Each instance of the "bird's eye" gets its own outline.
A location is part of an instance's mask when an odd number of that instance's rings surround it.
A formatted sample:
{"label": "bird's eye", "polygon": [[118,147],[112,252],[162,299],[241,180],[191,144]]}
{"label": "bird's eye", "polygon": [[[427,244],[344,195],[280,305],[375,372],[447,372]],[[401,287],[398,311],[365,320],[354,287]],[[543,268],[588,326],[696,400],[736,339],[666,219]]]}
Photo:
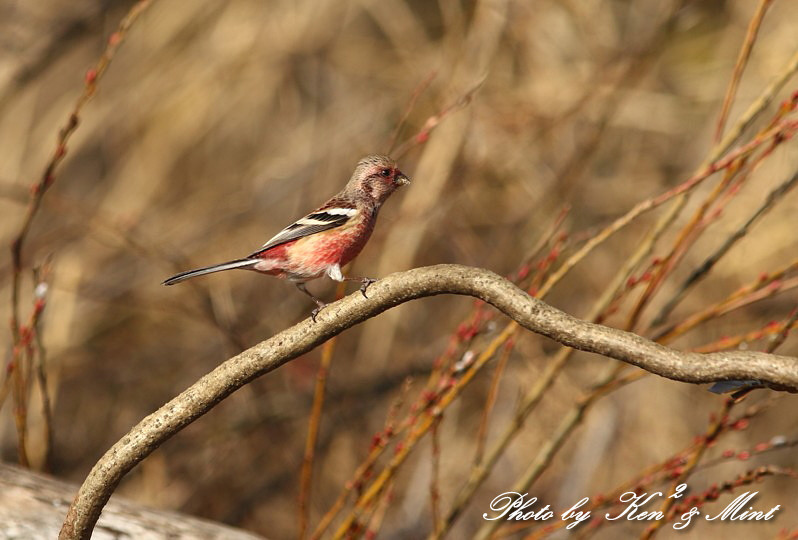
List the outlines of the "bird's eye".
{"label": "bird's eye", "polygon": [[384,168],[383,170],[382,168],[379,174],[384,177],[389,177],[391,174],[391,169],[387,168]]}

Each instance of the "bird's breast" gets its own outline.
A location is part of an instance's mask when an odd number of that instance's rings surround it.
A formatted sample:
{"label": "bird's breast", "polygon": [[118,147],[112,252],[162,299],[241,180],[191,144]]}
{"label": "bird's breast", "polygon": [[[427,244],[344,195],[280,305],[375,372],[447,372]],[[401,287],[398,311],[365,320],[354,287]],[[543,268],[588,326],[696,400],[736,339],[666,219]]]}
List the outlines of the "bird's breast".
{"label": "bird's breast", "polygon": [[334,229],[302,238],[296,241],[291,247],[288,254],[291,265],[306,268],[308,272],[315,272],[322,273],[331,265],[336,264],[343,266],[355,258],[360,252],[369,238],[373,229],[373,221],[367,219],[359,223]]}

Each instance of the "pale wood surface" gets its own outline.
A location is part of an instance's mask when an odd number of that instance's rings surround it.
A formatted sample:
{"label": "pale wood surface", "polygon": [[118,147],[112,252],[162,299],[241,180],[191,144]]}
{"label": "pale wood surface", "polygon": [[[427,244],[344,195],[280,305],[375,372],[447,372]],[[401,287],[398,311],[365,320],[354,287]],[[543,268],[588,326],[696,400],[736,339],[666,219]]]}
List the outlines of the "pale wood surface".
{"label": "pale wood surface", "polygon": [[[36,540],[57,538],[69,504],[77,490],[76,486],[12,465],[0,463],[0,539]],[[92,537],[97,540],[116,539],[208,539],[253,540],[263,538],[253,534],[196,518],[176,513],[150,509],[118,497],[113,497],[104,509]]]}

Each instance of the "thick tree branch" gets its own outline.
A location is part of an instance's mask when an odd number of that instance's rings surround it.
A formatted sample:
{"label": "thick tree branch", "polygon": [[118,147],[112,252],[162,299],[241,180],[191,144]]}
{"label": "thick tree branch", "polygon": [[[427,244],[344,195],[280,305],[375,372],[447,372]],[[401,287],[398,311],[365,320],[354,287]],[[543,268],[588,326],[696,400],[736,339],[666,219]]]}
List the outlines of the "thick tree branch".
{"label": "thick tree branch", "polygon": [[756,379],[776,389],[798,391],[798,359],[750,351],[703,354],[676,351],[630,333],[576,319],[528,295],[510,282],[487,270],[454,265],[438,265],[390,275],[368,288],[369,299],[364,299],[358,291],[328,307],[319,314],[316,324],[308,319],[272,337],[228,360],[155,412],[144,419],[110,449],[96,464],[81,487],[69,510],[60,534],[60,539],[89,538],[102,509],[122,477],[162,443],[246,383],[309,351],[337,334],[390,308],[413,299],[441,294],[456,294],[477,297],[492,305],[527,329],[579,350],[596,353],[629,363],[661,376],[682,382],[703,383],[734,379]]}

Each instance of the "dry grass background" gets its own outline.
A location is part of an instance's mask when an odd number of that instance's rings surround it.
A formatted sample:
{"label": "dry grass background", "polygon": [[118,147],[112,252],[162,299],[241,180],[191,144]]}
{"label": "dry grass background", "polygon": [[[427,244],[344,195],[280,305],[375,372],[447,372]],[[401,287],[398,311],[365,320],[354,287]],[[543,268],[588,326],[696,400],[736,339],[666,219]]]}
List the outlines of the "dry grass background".
{"label": "dry grass background", "polygon": [[[756,1],[538,1],[316,0],[199,2],[155,2],[134,25],[84,113],[57,179],[36,219],[23,257],[27,269],[52,255],[52,285],[42,329],[54,412],[53,474],[79,482],[102,452],[145,415],[242,347],[252,345],[309,314],[312,304],[287,283],[248,273],[227,272],[168,289],[159,283],[177,270],[239,257],[339,189],[362,154],[389,151],[394,130],[417,94],[399,139],[403,141],[481,82],[470,104],[446,117],[426,143],[416,146],[399,161],[414,183],[387,202],[374,236],[350,273],[377,276],[425,264],[453,261],[511,273],[567,204],[571,207],[564,228],[576,234],[596,230],[637,203],[687,179],[710,150],[719,109]],[[156,507],[177,509],[279,538],[295,537],[299,472],[319,356],[318,350],[251,384],[165,445],[130,474],[118,492]],[[0,6],[0,204],[0,235],[7,246],[21,223],[30,185],[38,179],[90,67],[131,2],[7,2]],[[409,397],[421,391],[424,377],[471,306],[469,300],[442,296],[398,308],[340,336],[333,361],[314,470],[311,525],[324,513],[362,460],[408,375],[416,381]],[[649,377],[617,391],[598,403],[531,492],[556,508],[604,491],[673,453],[703,432],[722,399],[700,388]],[[489,500],[509,488],[579,394],[606,368],[603,360],[581,355],[566,369],[455,527],[452,538],[469,537],[480,525]],[[795,258],[798,199],[793,192],[678,306],[676,320],[716,301],[758,275]],[[798,3],[776,0],[766,16],[729,118],[733,121],[798,50]],[[570,274],[547,301],[581,317],[659,216],[652,212],[613,237]],[[445,414],[440,428],[440,497],[446,509],[471,467],[475,435],[490,378],[484,373]],[[780,147],[691,250],[663,290],[662,299],[741,223],[767,192],[797,168],[795,144]],[[401,472],[381,534],[385,538],[420,538],[430,530],[430,441],[425,439]],[[554,349],[550,342],[524,334],[509,359],[488,437],[496,437]],[[767,523],[691,526],[689,537],[767,538],[798,526],[794,478],[760,483],[757,507],[783,506],[776,520]],[[786,317],[797,301],[789,291],[713,322],[675,343],[680,347],[696,346]],[[794,397],[787,397],[709,452],[746,448],[777,435],[796,438]],[[689,482],[695,489],[726,480],[760,463],[754,459],[699,471]],[[35,466],[44,460],[42,420],[33,392],[28,449]],[[5,401],[0,432],[3,460],[18,459],[10,400]],[[642,526],[628,523],[600,530],[603,538],[638,536]],[[796,466],[795,452],[789,449],[762,457],[762,463]],[[9,298],[10,256],[0,258],[2,298]],[[26,269],[22,287],[24,314],[30,304],[32,282]],[[309,288],[329,298],[335,287],[321,280]],[[765,117],[797,87],[793,77]],[[798,356],[794,337],[779,352]],[[749,401],[767,400],[771,391],[759,391]],[[8,321],[10,305],[3,301],[0,314]]]}

